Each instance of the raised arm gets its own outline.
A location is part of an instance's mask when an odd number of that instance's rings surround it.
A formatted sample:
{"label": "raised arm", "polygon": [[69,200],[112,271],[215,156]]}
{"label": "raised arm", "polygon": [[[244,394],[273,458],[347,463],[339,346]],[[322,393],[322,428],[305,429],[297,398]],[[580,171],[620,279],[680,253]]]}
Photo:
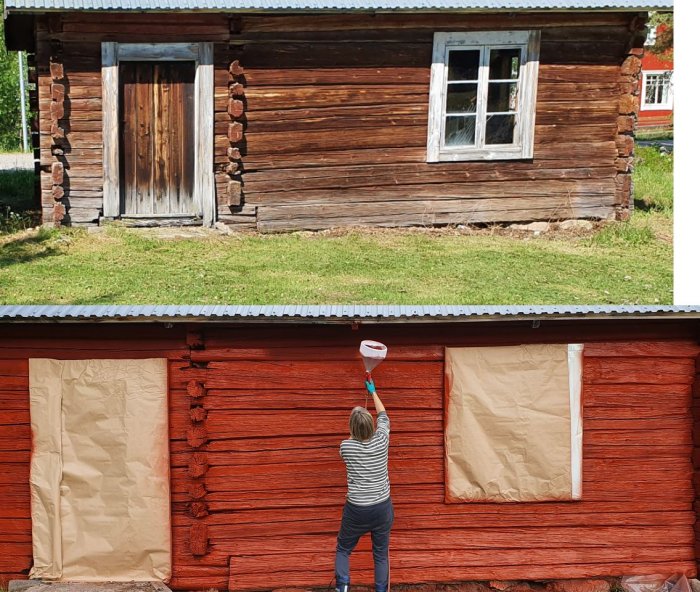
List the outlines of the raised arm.
{"label": "raised arm", "polygon": [[375,408],[377,413],[386,412],[385,408],[379,396],[376,391],[376,387],[371,379],[364,381],[368,392],[372,395]]}

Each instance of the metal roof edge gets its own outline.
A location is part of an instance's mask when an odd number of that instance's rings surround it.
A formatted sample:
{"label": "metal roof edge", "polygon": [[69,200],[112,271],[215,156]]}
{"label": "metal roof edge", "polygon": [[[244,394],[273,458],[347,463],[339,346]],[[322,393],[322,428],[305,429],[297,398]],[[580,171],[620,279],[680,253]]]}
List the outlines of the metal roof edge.
{"label": "metal roof edge", "polygon": [[37,323],[166,323],[174,324],[191,323],[281,323],[312,324],[363,323],[367,324],[390,323],[438,323],[552,320],[624,320],[643,319],[648,320],[671,319],[694,320],[700,319],[700,306],[477,306],[335,305],[331,306],[305,305],[228,306],[224,305],[171,306],[127,305],[109,306],[1,305],[0,310],[0,324]]}
{"label": "metal roof edge", "polygon": [[184,13],[212,14],[225,12],[232,14],[250,14],[277,13],[294,15],[305,14],[333,14],[356,13],[386,14],[397,13],[412,13],[429,14],[449,12],[458,14],[475,13],[511,13],[544,12],[548,13],[575,12],[628,12],[673,11],[673,5],[668,6],[647,6],[596,8],[504,8],[497,9],[475,8],[441,8],[437,7],[415,8],[372,8],[368,7],[356,8],[265,8],[261,7],[232,9],[224,8],[170,8],[153,8],[117,8],[109,9],[87,8],[60,8],[4,7],[5,18],[12,14],[41,14],[75,12],[104,13]]}
{"label": "metal roof edge", "polygon": [[110,0],[102,2],[86,0],[8,0],[4,4],[5,13],[39,13],[80,11],[91,12],[192,12],[207,13],[226,12],[247,13],[320,13],[373,12],[377,13],[414,12],[559,12],[618,11],[627,12],[660,10],[664,11],[673,10],[674,0],[655,0],[630,2],[609,0],[598,2],[591,0],[575,0],[567,2],[551,2],[552,6],[543,6],[541,0],[453,0],[453,6],[439,6],[446,0],[395,0],[395,6],[388,6],[390,1],[375,0],[374,5],[368,0],[363,4],[358,0],[352,6],[352,0],[199,0],[197,7],[193,1],[179,0]]}

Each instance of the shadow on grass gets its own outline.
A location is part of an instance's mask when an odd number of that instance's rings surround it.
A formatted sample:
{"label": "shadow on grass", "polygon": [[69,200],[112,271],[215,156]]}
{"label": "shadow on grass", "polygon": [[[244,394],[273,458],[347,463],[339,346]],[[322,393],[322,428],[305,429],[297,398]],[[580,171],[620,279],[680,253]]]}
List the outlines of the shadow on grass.
{"label": "shadow on grass", "polygon": [[72,298],[68,304],[73,305],[97,305],[106,304],[115,305],[126,304],[128,302],[120,301],[120,297],[124,295],[116,292],[98,294],[93,297]]}
{"label": "shadow on grass", "polygon": [[35,235],[18,238],[14,240],[9,240],[0,246],[0,268],[9,267],[16,264],[27,263],[36,260],[61,254],[61,250],[55,246],[47,243],[54,235],[50,232],[41,228]]}

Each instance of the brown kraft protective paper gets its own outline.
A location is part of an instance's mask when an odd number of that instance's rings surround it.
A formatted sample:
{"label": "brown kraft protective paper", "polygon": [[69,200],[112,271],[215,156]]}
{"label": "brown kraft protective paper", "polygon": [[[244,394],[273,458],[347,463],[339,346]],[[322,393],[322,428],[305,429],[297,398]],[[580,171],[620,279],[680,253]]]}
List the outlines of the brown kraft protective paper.
{"label": "brown kraft protective paper", "polygon": [[129,360],[66,360],[31,359],[29,364],[31,421],[34,445],[31,466],[32,506],[32,531],[34,558],[33,578],[86,581],[167,581],[171,574],[171,554],[167,382],[167,359]]}
{"label": "brown kraft protective paper", "polygon": [[[488,501],[495,502],[569,500],[580,497],[580,460],[571,457],[581,452],[577,443],[581,433],[576,406],[580,406],[580,345],[525,345],[521,346],[446,348],[446,415],[445,426],[446,476],[446,501]],[[572,460],[575,475],[572,481]],[[573,373],[570,380],[570,365]]]}

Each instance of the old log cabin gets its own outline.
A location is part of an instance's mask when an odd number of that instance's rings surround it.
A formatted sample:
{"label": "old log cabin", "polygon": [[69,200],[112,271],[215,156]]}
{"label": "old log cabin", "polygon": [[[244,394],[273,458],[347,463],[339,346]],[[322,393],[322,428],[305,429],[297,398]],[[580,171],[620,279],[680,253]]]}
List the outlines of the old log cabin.
{"label": "old log cabin", "polygon": [[[83,512],[81,526],[92,538],[77,536],[71,512],[87,499],[98,506],[110,482],[140,463],[119,460],[127,452],[151,447],[106,445],[130,425],[170,462],[146,463],[148,479],[163,478],[157,509],[163,519],[135,529],[145,536],[160,530],[159,546],[128,536],[132,561],[157,550],[158,574],[177,590],[259,590],[281,588],[326,588],[333,577],[334,544],[345,494],[345,472],[337,447],[346,434],[349,409],[364,402],[363,368],[358,349],[361,339],[378,339],[389,346],[389,357],[373,373],[392,420],[390,476],[396,516],[391,545],[391,584],[490,582],[504,591],[508,581],[561,580],[647,574],[696,573],[698,553],[696,539],[699,387],[700,309],[687,307],[96,307],[16,307],[0,306],[0,484],[0,579],[25,578],[32,567],[40,576],[52,560],[56,578],[94,567],[109,565],[127,527],[116,528],[115,502],[100,513]],[[550,501],[447,499],[452,396],[458,371],[447,362],[464,353],[539,347],[578,344],[578,411],[551,399],[538,412],[548,426],[527,447],[534,459],[538,443],[555,432],[561,410],[565,429],[582,436],[582,449],[572,436],[570,475],[579,475],[578,486]],[[487,423],[510,408],[537,410],[541,402],[526,400],[524,385],[547,360],[540,359],[522,380],[513,368],[491,363],[488,370],[520,384],[500,407],[494,386],[485,391],[494,403],[480,418]],[[41,463],[51,439],[41,432],[48,416],[63,413],[62,444],[52,452],[64,460],[56,472],[42,472]],[[354,586],[373,583],[369,541],[363,541],[352,558]],[[60,511],[47,522],[40,493],[51,480],[61,489]],[[136,410],[160,375],[162,412]],[[512,465],[525,466],[515,450],[523,443],[519,418],[513,416]],[[142,377],[137,396],[113,403],[136,377]],[[47,558],[49,532],[64,557]],[[160,372],[141,372],[139,364],[160,364]],[[82,466],[73,453],[85,437]],[[487,585],[471,584],[471,592],[489,592]],[[543,464],[545,486],[554,482]],[[138,504],[132,510],[132,521],[140,516]],[[58,402],[45,399],[52,391]]]}
{"label": "old log cabin", "polygon": [[354,225],[387,226],[459,224],[574,218],[625,218],[631,207],[631,163],[647,9],[672,9],[672,0],[434,0],[317,0],[308,3],[295,0],[110,0],[6,0],[7,47],[29,51],[34,94],[38,194],[45,223],[91,225],[119,218],[125,224],[224,224],[263,232]]}

